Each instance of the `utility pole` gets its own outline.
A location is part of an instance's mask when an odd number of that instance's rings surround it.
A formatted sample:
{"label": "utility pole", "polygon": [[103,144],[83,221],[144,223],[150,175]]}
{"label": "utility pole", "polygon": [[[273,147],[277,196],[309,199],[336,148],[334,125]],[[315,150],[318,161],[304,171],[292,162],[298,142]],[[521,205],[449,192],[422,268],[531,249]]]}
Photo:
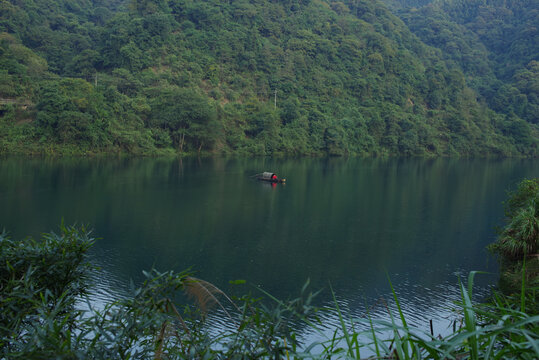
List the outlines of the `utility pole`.
{"label": "utility pole", "polygon": [[97,72],[96,70],[95,77],[95,86],[97,89],[98,81],[98,77]]}

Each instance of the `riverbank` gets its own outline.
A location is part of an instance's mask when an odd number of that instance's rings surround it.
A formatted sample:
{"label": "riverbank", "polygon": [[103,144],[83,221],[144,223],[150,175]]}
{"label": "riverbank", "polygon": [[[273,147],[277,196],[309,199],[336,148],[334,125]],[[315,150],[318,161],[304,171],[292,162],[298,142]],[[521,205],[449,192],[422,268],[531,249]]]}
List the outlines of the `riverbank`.
{"label": "riverbank", "polygon": [[[2,275],[0,279],[3,291],[0,297],[0,358],[52,357],[125,359],[129,357],[161,359],[206,358],[311,358],[414,358],[441,359],[466,357],[471,359],[510,358],[535,359],[539,354],[536,344],[539,332],[539,317],[535,311],[537,304],[534,294],[523,283],[522,296],[510,297],[496,293],[489,303],[477,304],[472,301],[475,272],[470,273],[466,283],[461,283],[461,301],[454,305],[461,321],[455,321],[451,333],[443,338],[416,328],[408,324],[397,295],[393,291],[393,298],[383,300],[395,304],[398,311],[390,314],[390,321],[375,320],[368,312],[361,318],[349,319],[334,296],[334,307],[318,309],[312,306],[313,294],[306,283],[299,298],[289,301],[281,301],[266,293],[232,299],[211,283],[195,278],[188,272],[160,272],[153,270],[145,273],[146,279],[140,288],[133,288],[131,296],[106,304],[102,310],[79,311],[75,304],[85,297],[89,272],[95,271],[88,262],[87,253],[94,241],[91,233],[84,228],[61,226],[58,234],[44,234],[41,240],[12,240],[5,234],[0,235]],[[325,327],[324,320],[328,315],[338,316],[341,325],[332,330],[333,335],[314,343],[304,343],[296,329],[298,324],[320,334]],[[211,311],[219,312],[221,317],[227,318],[230,326],[223,331],[211,331]],[[179,293],[190,295],[192,302],[182,304],[175,301]],[[260,301],[261,294],[270,303]]]}

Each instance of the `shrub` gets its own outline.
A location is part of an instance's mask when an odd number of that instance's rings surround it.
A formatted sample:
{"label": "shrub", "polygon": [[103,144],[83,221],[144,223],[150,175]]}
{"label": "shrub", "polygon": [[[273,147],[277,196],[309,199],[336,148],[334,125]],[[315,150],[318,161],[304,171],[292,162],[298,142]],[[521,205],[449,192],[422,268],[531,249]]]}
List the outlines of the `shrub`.
{"label": "shrub", "polygon": [[[53,337],[44,336],[44,331],[53,330],[63,335],[53,339],[70,337],[66,334],[78,316],[73,307],[76,298],[84,293],[86,289],[85,275],[90,265],[85,261],[86,253],[94,241],[85,228],[66,227],[62,224],[59,234],[44,234],[41,240],[30,238],[20,241],[13,240],[5,233],[0,234],[0,326],[0,359],[5,354],[30,353],[36,348],[49,347],[53,344],[47,344]],[[59,351],[58,344],[54,342],[54,351]]]}
{"label": "shrub", "polygon": [[491,249],[507,258],[520,259],[526,254],[531,256],[537,252],[539,243],[539,178],[528,180],[524,180],[518,185],[517,190],[509,194],[509,198],[505,204],[505,213],[507,218],[505,227],[500,230],[498,241],[491,246]]}

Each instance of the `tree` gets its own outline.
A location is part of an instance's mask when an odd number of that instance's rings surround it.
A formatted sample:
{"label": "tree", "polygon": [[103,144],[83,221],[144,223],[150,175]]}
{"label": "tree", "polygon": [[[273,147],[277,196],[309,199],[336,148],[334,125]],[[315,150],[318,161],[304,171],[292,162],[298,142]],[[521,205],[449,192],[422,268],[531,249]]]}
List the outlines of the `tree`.
{"label": "tree", "polygon": [[145,16],[145,15],[154,14],[160,12],[170,12],[170,8],[168,6],[168,1],[164,0],[131,0],[129,5],[131,9],[140,15]]}
{"label": "tree", "polygon": [[194,92],[190,89],[186,89],[175,87],[157,91],[150,104],[152,109],[151,120],[151,124],[169,130],[174,144],[181,153],[187,148],[194,149],[200,152],[201,148],[210,148],[215,140],[217,127],[215,123],[216,119],[216,108],[209,103],[207,98]]}

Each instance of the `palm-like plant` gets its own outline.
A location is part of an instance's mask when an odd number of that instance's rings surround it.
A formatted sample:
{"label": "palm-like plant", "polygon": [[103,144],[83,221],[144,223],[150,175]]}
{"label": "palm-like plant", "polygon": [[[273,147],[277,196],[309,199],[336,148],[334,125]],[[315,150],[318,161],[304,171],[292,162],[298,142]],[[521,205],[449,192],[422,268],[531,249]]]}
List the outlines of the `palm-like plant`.
{"label": "palm-like plant", "polygon": [[505,255],[515,258],[521,258],[525,254],[535,254],[537,251],[539,239],[539,228],[538,205],[535,201],[534,203],[527,207],[522,209],[515,215],[504,229],[500,237],[500,247],[502,248]]}
{"label": "palm-like plant", "polygon": [[539,245],[539,177],[531,180],[523,180],[519,185],[516,191],[510,194],[510,198],[506,203],[506,208],[507,224],[501,231],[497,242],[491,246],[491,249],[510,259],[520,259],[526,255],[533,255],[537,252]]}

